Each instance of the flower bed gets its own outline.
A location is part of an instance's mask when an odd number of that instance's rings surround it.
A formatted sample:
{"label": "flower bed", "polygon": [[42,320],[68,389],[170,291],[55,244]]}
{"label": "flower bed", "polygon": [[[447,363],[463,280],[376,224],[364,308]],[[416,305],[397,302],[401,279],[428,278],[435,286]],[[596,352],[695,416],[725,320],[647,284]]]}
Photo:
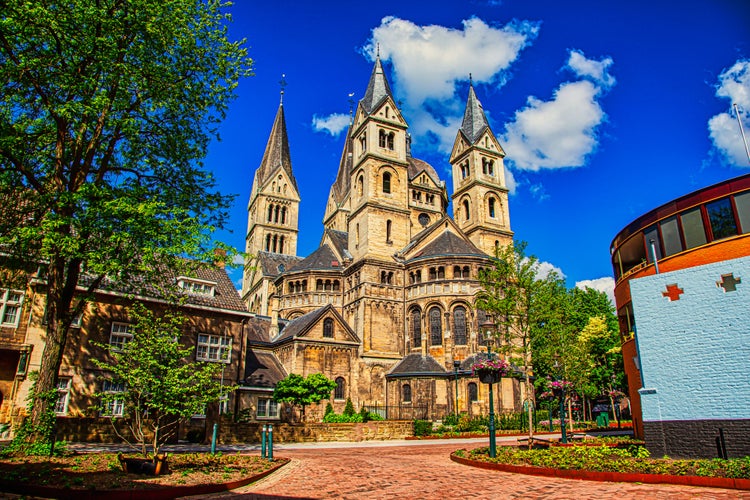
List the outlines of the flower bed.
{"label": "flower bed", "polygon": [[608,446],[593,447],[589,446],[555,447],[531,450],[512,447],[498,447],[496,458],[489,458],[486,447],[473,450],[458,450],[451,455],[451,459],[457,462],[482,468],[535,475],[604,481],[613,481],[678,484],[739,489],[750,489],[750,457],[727,460],[680,460],[648,458],[648,452],[642,446],[632,445],[624,449]]}

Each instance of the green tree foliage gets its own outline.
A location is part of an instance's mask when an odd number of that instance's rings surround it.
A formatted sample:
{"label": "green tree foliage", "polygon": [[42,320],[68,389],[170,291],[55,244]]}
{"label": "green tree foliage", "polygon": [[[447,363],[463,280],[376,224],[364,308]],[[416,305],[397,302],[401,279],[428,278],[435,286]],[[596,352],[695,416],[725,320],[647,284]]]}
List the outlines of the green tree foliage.
{"label": "green tree foliage", "polygon": [[354,415],[355,413],[354,406],[350,398],[347,398],[344,410],[343,411],[343,415],[350,416]]}
{"label": "green tree foliage", "polygon": [[[111,350],[108,359],[91,358],[93,363],[107,372],[106,379],[124,386],[124,392],[105,392],[97,394],[100,398],[100,412],[109,415],[114,404],[122,403],[124,407],[124,420],[133,439],[145,457],[148,443],[152,446],[154,454],[177,432],[179,422],[195,414],[203,413],[207,404],[217,402],[222,394],[235,388],[226,386],[222,387],[219,375],[223,367],[221,363],[192,361],[194,348],[183,346],[174,339],[179,339],[185,319],[176,311],[167,311],[159,318],[140,303],[135,303],[129,310],[129,315],[133,322],[133,338],[119,350],[112,349],[107,345],[100,346]],[[129,443],[128,436],[119,435]]]}
{"label": "green tree foliage", "polygon": [[[507,356],[512,363],[522,366],[524,370],[526,393],[524,397],[525,401],[533,401],[532,386],[530,379],[532,367],[532,336],[535,326],[546,321],[550,313],[549,290],[557,285],[560,280],[554,272],[544,277],[540,276],[538,260],[535,256],[526,256],[526,242],[515,242],[497,250],[491,266],[480,273],[479,279],[482,288],[477,297],[476,307],[484,311],[491,316],[495,326],[495,334],[499,344],[499,351]],[[532,405],[528,405],[529,437],[533,436],[533,416]]]}
{"label": "green tree foliage", "polygon": [[278,402],[285,402],[301,406],[304,419],[306,405],[314,404],[330,397],[331,393],[336,387],[336,383],[319,373],[313,373],[306,377],[296,374],[291,374],[277,383],[273,395],[273,399]]}
{"label": "green tree foliage", "polygon": [[[0,112],[0,198],[4,207],[0,219],[0,244],[5,252],[14,252],[18,259],[46,263],[48,326],[37,389],[41,395],[54,389],[70,323],[84,305],[73,300],[77,286],[84,284],[91,293],[108,275],[123,280],[134,272],[141,274],[175,255],[211,259],[210,231],[223,227],[230,199],[216,192],[214,179],[200,164],[233,95],[239,79],[250,74],[251,63],[241,43],[227,40],[225,4],[218,0],[118,0],[47,2],[32,0],[6,0],[0,6],[0,79],[4,87]],[[46,407],[40,397],[33,406],[32,421],[40,423]]]}

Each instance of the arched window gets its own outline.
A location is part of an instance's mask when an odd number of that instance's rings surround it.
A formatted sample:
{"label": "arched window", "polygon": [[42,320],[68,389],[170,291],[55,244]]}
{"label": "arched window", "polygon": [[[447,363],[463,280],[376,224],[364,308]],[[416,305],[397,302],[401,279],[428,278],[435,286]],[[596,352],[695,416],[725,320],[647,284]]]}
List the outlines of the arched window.
{"label": "arched window", "polygon": [[437,279],[437,272],[436,268],[432,267],[434,268],[429,268],[429,280],[432,281]]}
{"label": "arched window", "polygon": [[286,220],[287,208],[285,207],[283,207],[281,213],[281,222],[282,224],[286,224]]}
{"label": "arched window", "polygon": [[326,280],[324,284],[324,290],[326,291],[330,291],[332,288],[332,284],[331,280]]}
{"label": "arched window", "polygon": [[386,242],[389,243],[391,242],[392,220],[387,220],[386,223]]}
{"label": "arched window", "polygon": [[290,293],[294,293],[295,289],[295,285],[293,282],[289,282],[288,287],[289,294]]}
{"label": "arched window", "polygon": [[267,221],[270,222],[272,221],[274,209],[274,205],[272,204],[268,206],[268,210]]}
{"label": "arched window", "polygon": [[469,204],[468,200],[464,200],[463,203],[463,207],[465,220],[469,220],[470,218]]}
{"label": "arched window", "polygon": [[484,158],[482,158],[482,172],[483,174],[487,174],[487,160]]}
{"label": "arched window", "polygon": [[443,266],[439,266],[437,270],[437,278],[440,279],[445,279],[445,269]]}
{"label": "arched window", "polygon": [[457,345],[467,345],[466,324],[466,310],[463,306],[459,306],[454,309],[453,318],[453,323],[454,343]]}
{"label": "arched window", "polygon": [[421,270],[417,270],[415,273],[415,282],[417,283],[421,283]]}
{"label": "arched window", "polygon": [[363,177],[364,176],[360,175],[357,180],[357,193],[359,197],[363,197]]}
{"label": "arched window", "polygon": [[334,336],[334,330],[333,319],[329,318],[324,319],[323,328],[323,337],[326,338],[333,338]]}
{"label": "arched window", "polygon": [[495,161],[491,160],[489,161],[488,162],[487,168],[488,170],[488,175],[493,176],[494,174],[494,162]]}
{"label": "arched window", "polygon": [[462,179],[465,179],[469,174],[469,165],[468,161],[467,161],[460,165]]}
{"label": "arched window", "polygon": [[340,289],[340,281],[338,280],[334,280],[333,283],[333,291],[339,291]]}
{"label": "arched window", "polygon": [[383,174],[383,193],[391,193],[391,173],[387,172]]}
{"label": "arched window", "polygon": [[453,275],[454,279],[457,279],[462,277],[462,273],[461,268],[460,266],[454,266]]}
{"label": "arched window", "polygon": [[318,279],[316,282],[316,291],[323,291],[323,281],[322,279]]}
{"label": "arched window", "polygon": [[429,311],[430,329],[430,337],[431,345],[442,345],[442,325],[441,312],[438,307],[434,307]]}
{"label": "arched window", "polygon": [[271,249],[271,236],[272,235],[268,234],[266,236],[266,242],[265,249],[266,251],[270,251]]}
{"label": "arched window", "polygon": [[474,402],[478,401],[478,395],[477,384],[474,382],[470,382],[467,387],[468,391],[468,398],[469,402]]}
{"label": "arched window", "polygon": [[380,131],[379,129],[379,147],[384,148],[386,147],[386,135],[385,131],[381,129]]}
{"label": "arched window", "polygon": [[402,402],[405,403],[411,403],[412,399],[412,393],[411,386],[408,384],[404,384],[402,387]]}
{"label": "arched window", "polygon": [[421,314],[418,309],[414,309],[411,313],[411,324],[412,348],[416,348],[421,347],[422,340],[421,319]]}
{"label": "arched window", "polygon": [[335,379],[336,387],[334,393],[334,400],[341,400],[345,399],[345,381],[343,377],[338,377]]}
{"label": "arched window", "polygon": [[470,278],[470,267],[468,266],[464,266],[463,269],[463,275],[462,277],[466,279],[466,278]]}
{"label": "arched window", "polygon": [[496,212],[495,207],[495,203],[496,203],[494,198],[489,198],[488,205],[488,214],[490,218],[495,218],[496,214],[494,213]]}
{"label": "arched window", "polygon": [[274,222],[277,223],[279,222],[280,208],[280,206],[276,205],[274,211]]}
{"label": "arched window", "polygon": [[283,236],[280,237],[279,249],[279,253],[283,253],[284,251],[285,237]]}
{"label": "arched window", "polygon": [[386,136],[387,141],[386,148],[392,151],[394,150],[394,140],[395,134],[392,132]]}

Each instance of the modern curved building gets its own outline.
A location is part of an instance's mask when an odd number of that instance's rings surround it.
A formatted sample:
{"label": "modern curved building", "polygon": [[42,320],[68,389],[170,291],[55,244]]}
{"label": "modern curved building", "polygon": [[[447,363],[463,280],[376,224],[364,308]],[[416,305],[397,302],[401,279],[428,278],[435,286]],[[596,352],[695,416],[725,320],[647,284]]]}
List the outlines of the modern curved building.
{"label": "modern curved building", "polygon": [[676,456],[716,456],[726,449],[733,455],[750,455],[750,320],[750,178],[748,174],[704,188],[669,202],[641,216],[627,226],[614,238],[610,248],[616,284],[615,292],[625,370],[628,378],[635,434],[645,440],[652,454]]}

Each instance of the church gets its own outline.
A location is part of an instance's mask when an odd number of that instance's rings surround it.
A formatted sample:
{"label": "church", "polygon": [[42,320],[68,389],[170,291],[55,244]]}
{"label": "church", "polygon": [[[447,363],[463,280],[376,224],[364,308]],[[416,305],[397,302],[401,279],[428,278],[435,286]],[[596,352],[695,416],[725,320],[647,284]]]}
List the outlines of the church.
{"label": "church", "polygon": [[[489,349],[484,331],[485,315],[474,307],[480,269],[489,266],[496,249],[512,241],[503,159],[506,154],[491,129],[472,85],[469,89],[465,112],[450,155],[453,189],[451,194],[433,166],[413,156],[408,124],[397,104],[378,56],[365,93],[352,114],[336,177],[328,195],[319,247],[305,258],[297,255],[301,193],[294,174],[282,102],[279,106],[261,163],[256,169],[249,201],[242,298],[254,318],[248,336],[248,354],[242,391],[269,390],[278,379],[292,372],[304,376],[319,372],[336,382],[333,403],[339,413],[348,398],[358,407],[377,408],[387,418],[438,418],[449,413],[487,414],[488,388],[470,376],[471,365]],[[516,411],[522,406],[523,382],[508,377],[497,386],[495,407],[501,412]]]}

